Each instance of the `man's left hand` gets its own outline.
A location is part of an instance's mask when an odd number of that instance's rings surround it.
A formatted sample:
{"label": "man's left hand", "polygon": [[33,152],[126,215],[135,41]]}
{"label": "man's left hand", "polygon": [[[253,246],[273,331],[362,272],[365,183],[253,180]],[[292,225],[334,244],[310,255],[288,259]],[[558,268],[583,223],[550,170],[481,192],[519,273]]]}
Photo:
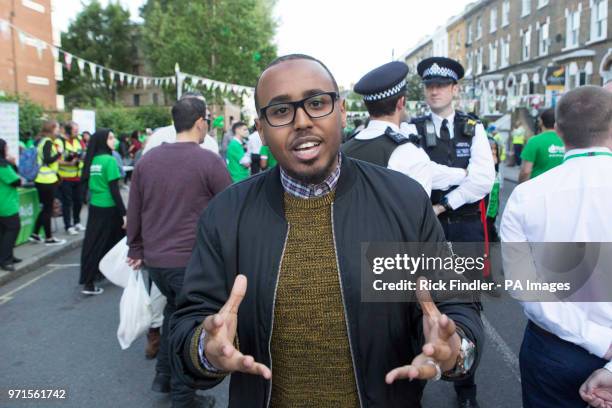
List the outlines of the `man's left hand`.
{"label": "man's left hand", "polygon": [[433,209],[436,215],[437,216],[438,216],[447,210],[446,209],[444,206],[443,206],[439,204],[435,204],[434,206],[433,204]]}
{"label": "man's left hand", "polygon": [[612,373],[603,367],[602,369],[595,370],[586,381],[582,385],[579,390],[581,398],[591,406],[598,408],[612,408]]}
{"label": "man's left hand", "polygon": [[413,359],[410,365],[395,368],[386,375],[386,383],[391,384],[398,379],[418,379],[427,380],[437,377],[436,364],[442,373],[450,370],[455,367],[461,346],[461,339],[457,333],[454,321],[440,312],[431,298],[429,291],[417,289],[416,294],[423,313],[423,328],[425,339],[425,343],[422,348],[422,352]]}

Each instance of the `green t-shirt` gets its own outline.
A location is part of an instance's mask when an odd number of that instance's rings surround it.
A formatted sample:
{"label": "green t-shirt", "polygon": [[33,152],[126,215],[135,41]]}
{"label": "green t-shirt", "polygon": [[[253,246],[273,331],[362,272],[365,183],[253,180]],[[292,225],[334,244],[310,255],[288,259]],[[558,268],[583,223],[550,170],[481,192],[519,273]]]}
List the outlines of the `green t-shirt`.
{"label": "green t-shirt", "polygon": [[260,150],[260,157],[266,156],[267,160],[267,169],[273,168],[277,165],[277,161],[273,155],[272,154],[268,146],[262,146]]}
{"label": "green t-shirt", "polygon": [[240,164],[240,161],[246,153],[241,143],[237,139],[232,139],[228,145],[227,153],[226,154],[228,171],[234,183],[245,179],[249,177],[250,173],[248,168]]}
{"label": "green t-shirt", "polygon": [[19,213],[19,200],[17,188],[9,185],[20,179],[10,164],[5,166],[0,166],[0,217],[6,217],[15,215]]}
{"label": "green t-shirt", "polygon": [[112,197],[109,186],[110,182],[121,178],[120,170],[118,166],[117,162],[113,156],[108,154],[101,154],[103,155],[98,155],[93,158],[90,169],[89,187],[91,194],[91,204],[97,207],[114,207],[116,204]]}
{"label": "green t-shirt", "polygon": [[529,139],[521,154],[521,159],[534,163],[530,179],[533,178],[555,167],[563,162],[565,150],[563,142],[557,134],[553,131],[546,131]]}

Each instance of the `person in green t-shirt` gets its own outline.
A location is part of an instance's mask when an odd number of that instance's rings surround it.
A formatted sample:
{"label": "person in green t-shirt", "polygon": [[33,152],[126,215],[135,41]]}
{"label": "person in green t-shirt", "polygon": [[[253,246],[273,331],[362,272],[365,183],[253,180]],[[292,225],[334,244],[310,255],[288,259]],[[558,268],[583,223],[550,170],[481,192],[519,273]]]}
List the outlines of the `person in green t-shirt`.
{"label": "person in green t-shirt", "polygon": [[79,283],[83,285],[82,293],[86,295],[97,295],[102,293],[103,289],[95,286],[94,281],[101,275],[98,266],[99,262],[110,249],[125,236],[126,218],[126,211],[119,190],[120,170],[116,160],[111,154],[116,140],[113,132],[108,129],[99,129],[93,134],[89,143],[83,171],[82,180],[89,188],[91,195],[86,229],[81,256],[81,271]]}
{"label": "person in green t-shirt", "polygon": [[519,183],[526,181],[539,175],[562,163],[565,151],[564,143],[554,130],[555,124],[555,112],[553,107],[542,112],[539,119],[540,126],[543,132],[530,138],[524,148],[521,154],[522,163],[519,175]]}
{"label": "person in green t-shirt", "polygon": [[250,155],[247,154],[243,144],[244,139],[249,133],[247,125],[243,122],[236,122],[232,127],[232,131],[234,135],[233,139],[229,142],[226,155],[228,171],[234,183],[248,178],[250,174],[249,170],[250,166]]}
{"label": "person in green t-shirt", "polygon": [[260,150],[260,166],[262,171],[273,168],[277,165],[277,161],[271,152],[271,151],[268,146],[262,146]]}
{"label": "person in green t-shirt", "polygon": [[0,242],[0,269],[11,272],[15,271],[14,263],[21,261],[13,256],[13,249],[20,230],[19,207],[19,201],[17,187],[21,184],[21,180],[17,173],[16,160],[8,153],[8,145],[4,139],[0,139]]}

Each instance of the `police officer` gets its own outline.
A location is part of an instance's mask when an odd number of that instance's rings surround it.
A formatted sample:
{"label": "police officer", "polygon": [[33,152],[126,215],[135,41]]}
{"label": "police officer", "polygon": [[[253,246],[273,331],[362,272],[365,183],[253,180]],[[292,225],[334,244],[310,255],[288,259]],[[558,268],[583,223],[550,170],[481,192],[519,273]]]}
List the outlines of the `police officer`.
{"label": "police officer", "polygon": [[464,169],[450,168],[446,167],[445,174],[440,175],[439,166],[431,162],[425,152],[417,146],[416,128],[405,123],[405,102],[406,76],[408,72],[408,67],[404,62],[394,61],[383,65],[371,71],[361,78],[354,87],[354,91],[362,96],[370,116],[370,120],[366,128],[352,136],[342,147],[342,151],[348,156],[369,162],[401,172],[411,177],[420,183],[429,195],[432,188],[432,182],[434,188],[447,188],[460,182],[466,175]]}
{"label": "police officer", "polygon": [[[495,178],[494,162],[485,129],[476,116],[457,111],[453,107],[453,100],[459,92],[458,81],[464,76],[464,69],[458,62],[448,58],[432,57],[422,61],[417,65],[417,70],[423,81],[425,88],[425,99],[431,111],[430,115],[415,118],[410,122],[416,126],[421,145],[431,160],[439,164],[467,170],[467,175],[459,185],[446,189],[433,189],[431,196],[432,204],[446,235],[447,241],[471,243],[456,247],[455,252],[466,252],[465,256],[480,256],[488,250],[486,239],[486,211],[484,198],[491,191]],[[459,407],[464,408],[479,407],[476,398],[476,387],[473,376],[455,383]],[[483,277],[468,276],[468,278],[491,278],[486,269]]]}

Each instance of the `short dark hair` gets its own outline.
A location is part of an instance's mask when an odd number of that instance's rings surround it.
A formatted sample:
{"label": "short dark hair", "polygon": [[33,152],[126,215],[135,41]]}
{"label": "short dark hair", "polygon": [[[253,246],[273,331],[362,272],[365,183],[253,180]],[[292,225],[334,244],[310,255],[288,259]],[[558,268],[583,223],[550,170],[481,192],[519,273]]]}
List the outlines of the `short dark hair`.
{"label": "short dark hair", "polygon": [[380,100],[374,101],[364,101],[364,102],[369,114],[373,117],[377,117],[389,115],[393,114],[398,101],[405,94],[400,92],[400,94]]}
{"label": "short dark hair", "polygon": [[267,65],[261,73],[256,82],[254,94],[256,110],[259,116],[260,111],[260,107],[257,95],[258,95],[258,88],[261,77],[265,71],[271,67],[279,64],[286,61],[295,60],[308,60],[313,61],[317,63],[322,66],[329,75],[332,81],[334,87],[334,91],[339,92],[339,88],[335,79],[331,72],[324,63],[317,59],[311,56],[304,54],[289,54],[277,58]]}
{"label": "short dark hair", "polygon": [[192,129],[196,121],[201,118],[205,119],[206,111],[206,104],[200,99],[194,97],[182,98],[174,104],[172,108],[172,115],[176,132],[179,133]]}
{"label": "short dark hair", "polygon": [[353,122],[354,127],[356,128],[362,125],[363,123],[364,122],[360,119],[355,119]]}
{"label": "short dark hair", "polygon": [[240,122],[235,122],[232,126],[232,133],[235,134],[237,129],[240,127],[245,126],[247,126],[246,123],[239,121]]}
{"label": "short dark hair", "polygon": [[548,129],[553,129],[555,125],[555,112],[554,108],[549,108],[541,112],[540,116],[543,126],[547,128]]}
{"label": "short dark hair", "polygon": [[556,124],[559,132],[566,145],[576,148],[584,148],[607,143],[612,136],[611,130],[612,112],[612,93],[600,87],[592,86],[583,86],[568,92],[561,98],[556,107]]}

